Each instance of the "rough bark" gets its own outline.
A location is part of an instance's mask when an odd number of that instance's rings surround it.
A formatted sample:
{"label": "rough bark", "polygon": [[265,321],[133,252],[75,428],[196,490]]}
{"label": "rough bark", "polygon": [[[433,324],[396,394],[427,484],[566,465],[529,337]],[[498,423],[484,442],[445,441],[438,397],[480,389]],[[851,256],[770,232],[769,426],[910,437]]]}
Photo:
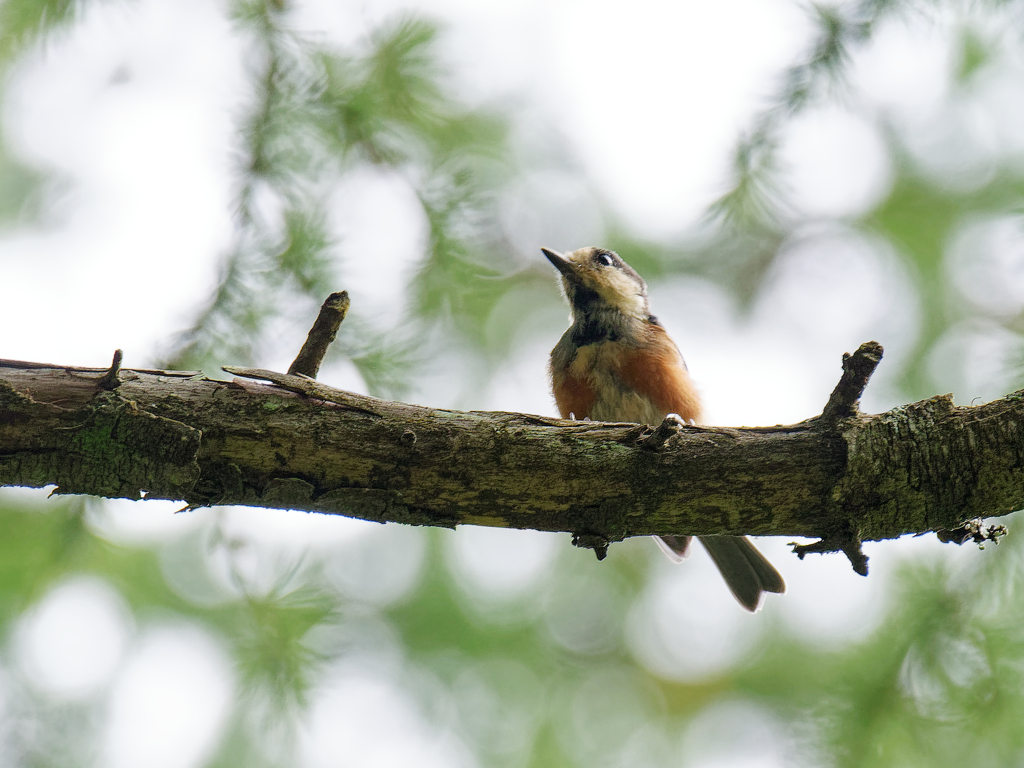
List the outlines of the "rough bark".
{"label": "rough bark", "polygon": [[573,532],[581,545],[597,547],[632,536],[742,534],[820,537],[823,541],[799,551],[844,550],[858,570],[859,542],[933,531],[964,531],[965,521],[1006,514],[1024,505],[1024,391],[975,407],[956,407],[946,395],[871,416],[859,414],[856,403],[882,352],[873,342],[844,359],[844,376],[821,416],[795,425],[741,429],[682,425],[668,420],[661,426],[567,421],[515,413],[446,411],[387,401],[335,390],[303,377],[244,369],[227,370],[277,384],[212,380],[191,372],[130,370],[74,368],[0,360],[0,485],[57,486],[59,492],[115,497],[176,499],[193,507],[224,504],[287,508],[422,525],[472,524]]}

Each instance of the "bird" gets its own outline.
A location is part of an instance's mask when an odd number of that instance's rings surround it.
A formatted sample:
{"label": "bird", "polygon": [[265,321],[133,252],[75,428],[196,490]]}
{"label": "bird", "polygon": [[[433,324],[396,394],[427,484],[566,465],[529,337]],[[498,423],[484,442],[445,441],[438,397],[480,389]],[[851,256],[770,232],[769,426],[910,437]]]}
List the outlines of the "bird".
{"label": "bird", "polygon": [[[658,424],[672,413],[691,424],[701,423],[701,399],[692,382],[683,357],[659,320],[651,313],[645,280],[615,252],[604,248],[589,246],[565,254],[543,247],[542,252],[560,274],[563,291],[572,311],[571,324],[551,352],[549,371],[553,395],[561,417],[567,419]],[[738,603],[750,612],[758,611],[767,592],[785,593],[784,579],[746,536],[707,536],[699,537]],[[660,547],[676,563],[688,557],[692,536],[655,536]]]}

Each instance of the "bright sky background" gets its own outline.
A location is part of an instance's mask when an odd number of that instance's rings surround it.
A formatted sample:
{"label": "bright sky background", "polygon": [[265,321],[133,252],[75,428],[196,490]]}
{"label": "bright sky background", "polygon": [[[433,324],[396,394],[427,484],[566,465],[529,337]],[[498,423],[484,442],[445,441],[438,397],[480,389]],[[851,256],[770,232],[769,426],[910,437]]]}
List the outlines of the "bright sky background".
{"label": "bright sky background", "polygon": [[[83,24],[26,60],[16,71],[3,118],[11,142],[25,157],[61,180],[49,227],[0,232],[0,357],[73,365],[106,366],[115,347],[124,349],[126,367],[141,367],[209,294],[231,233],[231,135],[244,100],[245,51],[214,1],[141,0],[91,6]],[[725,187],[732,143],[810,39],[801,4],[774,0],[587,2],[441,0],[413,6],[448,23],[443,45],[467,99],[485,101],[511,99],[541,125],[562,133],[608,202],[639,232],[655,237],[682,232]],[[710,422],[733,425],[791,423],[818,413],[840,373],[840,354],[876,336],[894,358],[912,337],[916,309],[897,301],[901,279],[887,246],[840,224],[821,225],[787,250],[746,322],[739,322],[728,295],[694,279],[653,287],[652,305],[678,341],[707,400]],[[69,700],[107,689],[111,704],[105,746],[110,765],[140,765],[193,766],[208,753],[235,686],[223,648],[206,632],[166,623],[134,627],[120,598],[100,580],[84,578],[58,586],[23,622],[15,643],[21,664],[41,689]],[[304,742],[306,765],[327,765],[339,742],[374,750],[372,725],[397,716],[411,737],[372,764],[472,765],[455,737],[434,739],[401,690],[397,642],[380,626],[381,639],[368,665],[352,663],[332,671]],[[660,673],[685,679],[695,674],[692,649],[700,648],[705,672],[729,663],[758,637],[751,620],[736,609],[701,554],[685,566],[708,571],[698,590],[665,563],[630,623],[634,654]],[[795,125],[785,147],[796,205],[812,215],[840,218],[869,210],[889,189],[891,166],[876,128],[836,108],[809,113]],[[253,545],[253,580],[281,548],[378,544],[374,551],[403,553],[372,579],[338,568],[336,585],[381,606],[399,598],[414,582],[423,557],[417,532],[393,526],[367,531],[360,523],[250,510],[217,513]],[[797,563],[780,540],[763,546],[785,574],[791,593],[767,607],[816,642],[843,642],[869,631],[880,616],[893,547],[871,546],[873,577],[861,580],[838,555]],[[420,234],[405,218],[411,203],[399,180],[368,174],[345,182],[334,227],[364,256],[347,271],[349,293],[386,313],[404,298],[388,276],[416,258]],[[944,38],[891,29],[859,66],[862,85],[882,108],[926,110],[943,96]],[[463,529],[452,539],[452,567],[465,578],[468,605],[496,592],[522,590],[543,573],[561,538]],[[546,355],[563,330],[565,311],[559,310],[547,336],[519,346],[493,389],[468,402],[445,381],[427,382],[415,393],[419,403],[554,414],[545,376]],[[409,4],[385,0],[364,4],[307,0],[295,15],[296,25],[343,45],[357,40],[380,19]],[[110,539],[135,541],[172,537],[202,523],[199,515],[170,517],[170,507],[123,503],[93,523]],[[543,221],[520,244],[524,251],[598,244],[602,235],[585,194],[539,174],[537,186],[580,212],[569,230]],[[184,594],[219,594],[195,580],[195,571],[170,548],[165,575]],[[883,365],[865,400],[869,410],[894,406]],[[760,755],[741,756],[729,765],[785,765],[783,752],[764,741]],[[874,300],[854,306],[835,275],[873,290]],[[146,692],[165,691],[177,719],[146,706]],[[354,372],[338,367],[326,383],[360,389]],[[899,544],[901,553],[935,547],[932,538]],[[110,651],[89,671],[83,647]],[[191,720],[182,713],[202,704],[204,717]],[[356,724],[342,733],[331,728],[342,720]],[[164,747],[186,742],[179,755]],[[281,368],[286,358],[261,364]]]}

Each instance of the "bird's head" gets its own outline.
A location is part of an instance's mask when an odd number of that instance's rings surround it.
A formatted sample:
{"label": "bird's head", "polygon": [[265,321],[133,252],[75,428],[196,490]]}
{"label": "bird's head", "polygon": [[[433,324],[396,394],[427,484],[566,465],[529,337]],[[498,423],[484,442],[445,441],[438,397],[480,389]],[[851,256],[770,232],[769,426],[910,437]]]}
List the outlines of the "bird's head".
{"label": "bird's head", "polygon": [[648,305],[646,284],[639,274],[627,264],[614,252],[606,249],[590,246],[565,254],[546,248],[540,249],[561,274],[563,287],[574,314],[591,315],[615,310],[628,318],[647,319],[650,314]]}

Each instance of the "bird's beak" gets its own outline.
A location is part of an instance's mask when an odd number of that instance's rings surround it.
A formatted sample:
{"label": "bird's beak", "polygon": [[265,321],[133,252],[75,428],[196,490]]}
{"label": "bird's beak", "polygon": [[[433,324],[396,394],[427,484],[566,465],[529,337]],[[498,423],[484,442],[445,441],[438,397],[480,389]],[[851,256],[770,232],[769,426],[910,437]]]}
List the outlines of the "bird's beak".
{"label": "bird's beak", "polygon": [[576,276],[575,265],[571,261],[561,254],[556,251],[542,247],[541,250],[550,262],[564,275],[571,278]]}

